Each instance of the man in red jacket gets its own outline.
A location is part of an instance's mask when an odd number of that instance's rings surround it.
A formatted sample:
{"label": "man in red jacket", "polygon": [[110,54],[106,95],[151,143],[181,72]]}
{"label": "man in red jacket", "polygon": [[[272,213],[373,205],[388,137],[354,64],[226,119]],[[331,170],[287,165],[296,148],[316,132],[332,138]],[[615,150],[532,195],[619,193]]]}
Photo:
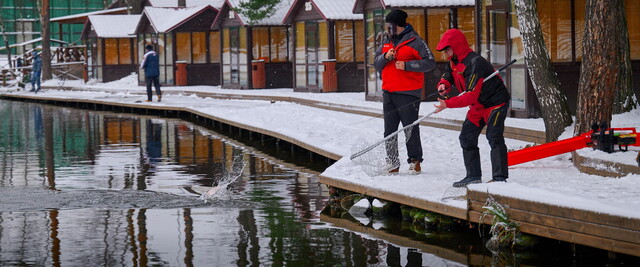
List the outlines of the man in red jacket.
{"label": "man in red jacket", "polygon": [[453,187],[462,187],[468,184],[481,182],[481,165],[478,144],[478,138],[483,128],[487,126],[486,136],[491,148],[492,178],[490,182],[497,181],[505,182],[508,177],[507,150],[503,136],[504,126],[509,104],[510,95],[502,80],[499,76],[486,81],[483,80],[495,71],[491,64],[477,53],[471,50],[465,37],[459,29],[450,29],[444,33],[436,49],[445,52],[451,61],[442,76],[437,89],[441,96],[446,96],[450,91],[452,86],[456,87],[460,94],[447,100],[439,99],[439,103],[435,105],[436,113],[448,108],[457,108],[469,106],[466,118],[463,124],[459,138],[463,153],[463,157],[466,170],[466,177],[460,181],[454,183]]}
{"label": "man in red jacket", "polygon": [[[434,58],[425,41],[418,36],[411,25],[406,23],[407,13],[401,10],[392,10],[386,17],[388,35],[382,46],[377,49],[374,63],[375,69],[381,73],[382,82],[385,137],[396,131],[400,122],[406,126],[418,119],[418,114],[424,81],[424,72],[432,70],[435,66]],[[408,155],[409,171],[416,174],[421,172],[420,164],[423,160],[423,155],[418,124],[411,129],[411,134],[406,143]],[[390,173],[394,173],[399,171],[400,162],[398,158],[398,149],[397,138],[391,138],[386,146]]]}

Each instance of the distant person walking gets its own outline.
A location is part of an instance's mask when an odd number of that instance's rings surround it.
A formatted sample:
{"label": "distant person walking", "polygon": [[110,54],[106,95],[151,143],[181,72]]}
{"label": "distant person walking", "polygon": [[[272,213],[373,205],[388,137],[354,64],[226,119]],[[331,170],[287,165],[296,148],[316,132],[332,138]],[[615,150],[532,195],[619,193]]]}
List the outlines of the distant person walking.
{"label": "distant person walking", "polygon": [[[40,77],[42,69],[42,61],[37,51],[34,50],[32,53],[32,64],[31,85],[31,92],[35,92],[37,93],[41,88],[41,84]],[[37,88],[34,86],[37,85]]]}
{"label": "distant person walking", "polygon": [[[401,10],[392,10],[385,18],[387,31],[385,40],[375,53],[374,67],[381,73],[383,96],[384,134],[385,138],[397,130],[400,123],[404,126],[408,125],[417,120],[424,81],[424,73],[432,70],[435,66],[435,60],[425,41],[416,33],[411,25],[406,22],[408,14]],[[406,143],[407,153],[410,173],[415,174],[422,172],[420,164],[423,160],[423,152],[420,138],[419,125],[413,127]],[[389,173],[398,173],[400,165],[397,136],[393,136],[387,143],[387,160]]]}
{"label": "distant person walking", "polygon": [[161,102],[162,95],[159,82],[159,61],[158,54],[154,51],[152,45],[146,45],[145,49],[145,53],[139,69],[143,69],[145,73],[145,79],[148,97],[147,102],[152,102],[152,91],[151,86],[154,85],[158,99],[158,102]]}

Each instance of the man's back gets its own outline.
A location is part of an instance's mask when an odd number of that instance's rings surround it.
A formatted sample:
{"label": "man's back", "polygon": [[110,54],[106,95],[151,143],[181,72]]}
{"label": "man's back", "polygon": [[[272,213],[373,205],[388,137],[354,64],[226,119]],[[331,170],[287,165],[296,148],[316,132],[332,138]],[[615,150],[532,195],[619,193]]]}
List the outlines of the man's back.
{"label": "man's back", "polygon": [[145,76],[148,77],[159,76],[159,61],[158,54],[154,51],[150,51],[145,54],[144,59],[144,65],[143,67],[145,71]]}

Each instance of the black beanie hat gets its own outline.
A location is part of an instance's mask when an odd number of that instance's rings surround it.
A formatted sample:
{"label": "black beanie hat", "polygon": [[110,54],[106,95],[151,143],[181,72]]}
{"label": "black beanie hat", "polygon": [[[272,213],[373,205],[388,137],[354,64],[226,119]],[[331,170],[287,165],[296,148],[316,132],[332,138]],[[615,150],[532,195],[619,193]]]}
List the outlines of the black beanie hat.
{"label": "black beanie hat", "polygon": [[402,27],[406,26],[406,20],[408,16],[407,13],[401,10],[392,10],[385,18],[385,22],[391,23],[396,25]]}
{"label": "black beanie hat", "polygon": [[145,48],[147,50],[153,50],[153,46],[151,45],[146,45]]}

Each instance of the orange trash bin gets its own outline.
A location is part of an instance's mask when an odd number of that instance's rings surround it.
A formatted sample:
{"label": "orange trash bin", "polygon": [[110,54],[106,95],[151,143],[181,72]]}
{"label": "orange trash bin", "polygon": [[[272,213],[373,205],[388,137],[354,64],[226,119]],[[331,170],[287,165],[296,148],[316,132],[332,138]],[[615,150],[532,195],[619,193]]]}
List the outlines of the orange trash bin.
{"label": "orange trash bin", "polygon": [[176,69],[175,80],[176,86],[186,86],[187,84],[187,68],[186,70],[187,62],[185,61],[176,61]]}
{"label": "orange trash bin", "polygon": [[323,86],[322,91],[325,92],[337,92],[337,79],[336,64],[336,60],[334,59],[329,59],[331,60],[326,60],[321,63],[324,65],[323,80]]}
{"label": "orange trash bin", "polygon": [[255,89],[261,89],[266,88],[266,86],[265,61],[261,59],[259,60],[252,60],[252,88]]}

